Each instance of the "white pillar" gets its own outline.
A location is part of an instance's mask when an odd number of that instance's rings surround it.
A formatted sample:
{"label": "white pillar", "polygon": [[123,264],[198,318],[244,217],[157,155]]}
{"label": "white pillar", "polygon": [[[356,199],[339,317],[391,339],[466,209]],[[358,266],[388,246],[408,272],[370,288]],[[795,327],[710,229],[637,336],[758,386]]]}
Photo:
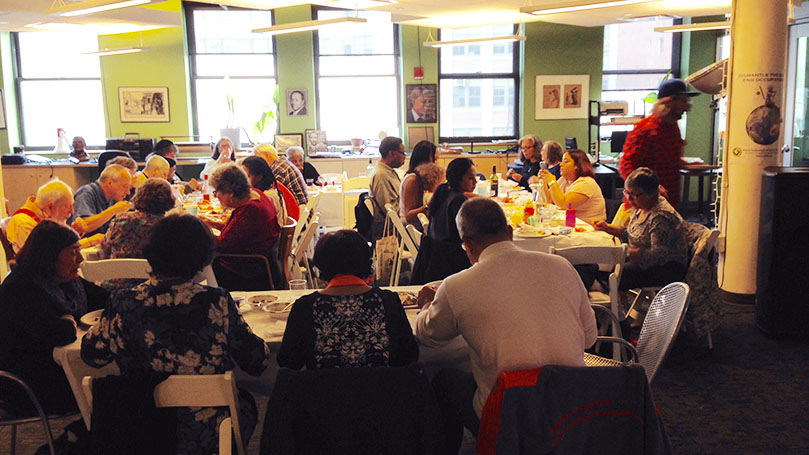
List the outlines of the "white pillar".
{"label": "white pillar", "polygon": [[788,36],[787,17],[789,0],[733,0],[732,7],[731,50],[729,67],[728,88],[727,138],[724,151],[722,210],[720,248],[719,285],[726,292],[750,296],[756,293],[757,255],[762,169],[768,166],[778,166],[780,162],[780,149],[783,144],[786,83],[785,79]]}

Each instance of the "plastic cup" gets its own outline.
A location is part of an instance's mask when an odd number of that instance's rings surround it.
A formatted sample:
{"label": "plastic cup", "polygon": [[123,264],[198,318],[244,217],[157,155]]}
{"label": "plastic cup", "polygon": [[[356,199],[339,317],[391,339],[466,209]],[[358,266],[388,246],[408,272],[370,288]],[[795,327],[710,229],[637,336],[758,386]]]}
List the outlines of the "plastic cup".
{"label": "plastic cup", "polygon": [[289,288],[291,292],[291,297],[292,301],[297,300],[303,293],[307,286],[307,283],[305,279],[294,279],[289,281]]}

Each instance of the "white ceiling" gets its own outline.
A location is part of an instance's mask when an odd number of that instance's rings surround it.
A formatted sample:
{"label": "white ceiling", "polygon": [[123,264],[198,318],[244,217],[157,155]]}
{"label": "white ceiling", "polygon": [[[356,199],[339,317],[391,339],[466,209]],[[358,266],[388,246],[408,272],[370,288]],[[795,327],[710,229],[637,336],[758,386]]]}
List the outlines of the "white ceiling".
{"label": "white ceiling", "polygon": [[[393,21],[398,23],[434,27],[466,27],[491,24],[541,21],[580,26],[598,26],[641,17],[663,15],[678,17],[694,17],[729,13],[731,0],[660,0],[649,3],[543,16],[539,17],[520,13],[520,8],[531,6],[550,6],[574,3],[570,1],[545,0],[400,0],[398,2],[368,9],[392,12]],[[147,7],[134,7],[81,16],[65,17],[44,15],[44,11],[51,5],[52,0],[3,0],[0,9],[0,31],[30,31],[37,30],[26,26],[36,23],[78,24],[82,26],[60,25],[45,25],[46,28],[62,27],[67,29],[76,28],[98,34],[115,33],[181,25],[181,13],[158,10]],[[232,6],[248,6],[269,8],[301,4],[298,0],[201,0],[210,3]],[[340,6],[353,5],[355,0],[340,0]],[[313,3],[325,5],[335,5],[335,1],[326,0]],[[579,0],[579,3],[590,3],[597,0]]]}

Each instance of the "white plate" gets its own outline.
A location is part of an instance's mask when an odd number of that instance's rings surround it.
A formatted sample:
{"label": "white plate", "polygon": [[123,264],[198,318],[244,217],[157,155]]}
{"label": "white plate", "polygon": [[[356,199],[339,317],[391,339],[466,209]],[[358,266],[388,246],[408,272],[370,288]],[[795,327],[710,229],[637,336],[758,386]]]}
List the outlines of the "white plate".
{"label": "white plate", "polygon": [[552,235],[552,232],[545,230],[532,230],[516,229],[513,234],[518,237],[525,238],[543,238]]}
{"label": "white plate", "polygon": [[93,326],[97,324],[101,317],[103,310],[102,309],[93,311],[87,313],[80,318],[81,323],[87,326]]}

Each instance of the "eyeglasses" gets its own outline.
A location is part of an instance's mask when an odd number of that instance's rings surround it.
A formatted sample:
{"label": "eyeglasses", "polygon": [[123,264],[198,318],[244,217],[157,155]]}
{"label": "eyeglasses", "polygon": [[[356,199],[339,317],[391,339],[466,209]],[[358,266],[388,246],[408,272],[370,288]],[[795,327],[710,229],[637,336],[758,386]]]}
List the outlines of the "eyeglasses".
{"label": "eyeglasses", "polygon": [[638,192],[634,193],[625,189],[623,192],[624,196],[625,196],[628,198],[636,198],[645,194],[646,193],[641,192]]}
{"label": "eyeglasses", "polygon": [[526,150],[531,149],[535,147],[535,145],[531,145],[527,147],[520,146],[520,150]]}

